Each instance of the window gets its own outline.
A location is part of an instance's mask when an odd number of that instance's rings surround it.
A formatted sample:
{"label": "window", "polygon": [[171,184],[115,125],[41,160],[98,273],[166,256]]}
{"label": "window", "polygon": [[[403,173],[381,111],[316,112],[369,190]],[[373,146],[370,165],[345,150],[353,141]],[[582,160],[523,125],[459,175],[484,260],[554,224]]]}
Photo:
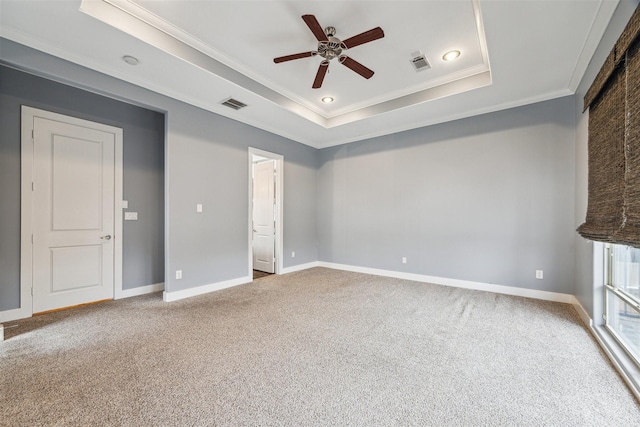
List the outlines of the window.
{"label": "window", "polygon": [[622,245],[606,244],[605,250],[605,326],[609,331],[640,367],[640,249]]}

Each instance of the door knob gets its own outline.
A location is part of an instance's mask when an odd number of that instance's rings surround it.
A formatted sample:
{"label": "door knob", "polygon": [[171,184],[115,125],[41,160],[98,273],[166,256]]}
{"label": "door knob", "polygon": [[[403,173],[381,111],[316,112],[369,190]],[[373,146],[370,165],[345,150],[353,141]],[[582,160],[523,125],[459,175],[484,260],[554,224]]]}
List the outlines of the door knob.
{"label": "door knob", "polygon": [[113,237],[110,235],[106,235],[99,238],[102,240],[109,240]]}

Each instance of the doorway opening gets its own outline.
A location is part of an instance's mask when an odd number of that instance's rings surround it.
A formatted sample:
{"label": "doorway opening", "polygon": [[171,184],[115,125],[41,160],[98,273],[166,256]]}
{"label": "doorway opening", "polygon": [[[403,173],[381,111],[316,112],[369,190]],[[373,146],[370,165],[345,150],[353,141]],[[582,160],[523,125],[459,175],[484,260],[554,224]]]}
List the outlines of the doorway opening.
{"label": "doorway opening", "polygon": [[249,203],[249,222],[248,227],[249,243],[248,247],[249,251],[248,272],[249,276],[255,279],[274,274],[280,274],[282,269],[283,237],[283,232],[282,228],[283,216],[282,202],[283,198],[283,156],[281,155],[249,147],[248,157],[249,187],[248,195]]}

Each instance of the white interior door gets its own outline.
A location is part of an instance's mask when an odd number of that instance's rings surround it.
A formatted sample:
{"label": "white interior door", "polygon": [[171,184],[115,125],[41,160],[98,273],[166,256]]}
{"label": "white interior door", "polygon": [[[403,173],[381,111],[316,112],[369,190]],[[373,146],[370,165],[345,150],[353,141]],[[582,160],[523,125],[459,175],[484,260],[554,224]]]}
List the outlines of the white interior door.
{"label": "white interior door", "polygon": [[270,273],[274,273],[275,247],[275,160],[269,160],[254,164],[253,197],[253,269]]}
{"label": "white interior door", "polygon": [[115,134],[89,127],[35,116],[33,139],[34,143],[33,184],[33,313],[95,301],[114,298],[114,240]]}

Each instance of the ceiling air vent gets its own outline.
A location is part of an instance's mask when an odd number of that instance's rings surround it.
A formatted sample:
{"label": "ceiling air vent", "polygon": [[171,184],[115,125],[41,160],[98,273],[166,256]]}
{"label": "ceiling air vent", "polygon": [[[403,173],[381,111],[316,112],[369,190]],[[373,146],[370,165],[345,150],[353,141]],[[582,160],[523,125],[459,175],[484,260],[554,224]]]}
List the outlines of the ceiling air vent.
{"label": "ceiling air vent", "polygon": [[226,106],[235,110],[238,110],[247,106],[248,105],[244,103],[232,98],[229,98],[225,100],[220,103],[225,106]]}
{"label": "ceiling air vent", "polygon": [[421,71],[426,70],[431,68],[431,66],[428,61],[424,54],[423,55],[421,51],[417,51],[412,53],[412,58],[411,62],[414,67],[417,71]]}

